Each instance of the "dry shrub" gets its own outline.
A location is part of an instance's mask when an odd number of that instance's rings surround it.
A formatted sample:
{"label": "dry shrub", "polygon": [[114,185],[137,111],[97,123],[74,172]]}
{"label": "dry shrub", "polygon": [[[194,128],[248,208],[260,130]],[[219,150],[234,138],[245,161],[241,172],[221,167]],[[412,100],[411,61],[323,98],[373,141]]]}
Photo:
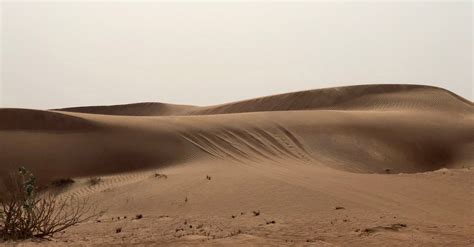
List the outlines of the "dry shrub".
{"label": "dry shrub", "polygon": [[88,179],[88,183],[92,186],[96,185],[102,182],[102,178],[100,177],[92,177]]}
{"label": "dry shrub", "polygon": [[66,187],[76,182],[73,179],[69,178],[60,178],[62,179],[57,179],[51,182],[51,184],[55,187],[61,188]]}
{"label": "dry shrub", "polygon": [[19,172],[12,175],[5,185],[2,193],[0,196],[0,236],[5,240],[13,240],[33,238],[40,238],[51,237],[55,234],[80,223],[100,215],[93,211],[93,206],[88,201],[75,198],[64,199],[47,192],[38,192],[36,185],[36,179],[32,173],[21,167]]}

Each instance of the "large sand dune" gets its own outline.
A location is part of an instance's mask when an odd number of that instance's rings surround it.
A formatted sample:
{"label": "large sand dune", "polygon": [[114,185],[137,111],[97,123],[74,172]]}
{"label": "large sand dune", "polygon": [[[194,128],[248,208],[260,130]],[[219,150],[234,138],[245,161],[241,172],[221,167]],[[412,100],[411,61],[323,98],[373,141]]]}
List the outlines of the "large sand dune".
{"label": "large sand dune", "polygon": [[192,115],[204,115],[272,111],[317,110],[408,110],[427,110],[472,113],[472,102],[465,99],[449,91],[435,87],[415,85],[365,85],[361,86],[354,86],[322,89],[290,93],[259,98],[215,106],[203,107],[157,103],[144,103],[124,105],[80,107],[57,109],[60,111],[101,114],[108,115],[151,116]]}
{"label": "large sand dune", "polygon": [[[0,174],[4,175],[20,166],[26,166],[36,173],[42,185],[59,178],[72,177],[79,181],[66,191],[65,195],[96,198],[100,201],[98,206],[110,209],[101,224],[90,221],[57,238],[58,246],[66,240],[82,244],[100,243],[105,244],[121,243],[216,244],[349,244],[359,245],[400,244],[474,244],[474,169],[474,104],[446,90],[428,86],[406,85],[365,85],[305,91],[272,96],[214,106],[201,107],[156,103],[68,108],[46,111],[18,109],[0,109]],[[147,216],[142,221],[110,220],[112,216],[132,215],[140,212]],[[102,175],[104,183],[89,187],[81,178]],[[157,179],[151,175],[157,170],[168,175],[168,179]],[[123,226],[125,232],[121,236],[114,234],[114,226]],[[261,215],[253,216],[252,210],[261,210]],[[344,206],[344,210],[333,210],[337,206]],[[407,224],[403,228],[392,224]]]}

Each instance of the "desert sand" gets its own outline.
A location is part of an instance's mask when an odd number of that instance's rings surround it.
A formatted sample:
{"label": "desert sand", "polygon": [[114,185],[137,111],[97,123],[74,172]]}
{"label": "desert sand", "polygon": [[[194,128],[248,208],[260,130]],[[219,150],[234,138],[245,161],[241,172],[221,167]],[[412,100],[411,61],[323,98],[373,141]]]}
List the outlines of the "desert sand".
{"label": "desert sand", "polygon": [[[51,110],[0,109],[0,175],[24,166],[36,174],[41,184],[45,186],[59,178],[73,178],[76,182],[62,191],[61,196],[88,198],[107,212],[99,218],[75,226],[47,241],[25,241],[19,245],[129,245],[133,244],[170,246],[191,245],[238,245],[245,246],[280,245],[303,246],[474,246],[474,103],[441,88],[415,85],[359,85],[282,94],[220,105],[205,107],[156,103],[68,108]],[[90,185],[87,181],[91,177],[101,177],[101,183]]]}

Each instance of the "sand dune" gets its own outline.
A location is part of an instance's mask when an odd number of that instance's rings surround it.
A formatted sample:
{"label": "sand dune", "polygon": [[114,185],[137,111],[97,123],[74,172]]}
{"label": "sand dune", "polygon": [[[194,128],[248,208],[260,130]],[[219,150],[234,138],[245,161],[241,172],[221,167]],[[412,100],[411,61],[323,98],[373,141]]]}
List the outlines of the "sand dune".
{"label": "sand dune", "polygon": [[[419,241],[425,244],[473,244],[474,214],[472,208],[474,183],[474,104],[446,90],[434,87],[411,85],[364,85],[297,92],[208,107],[174,105],[159,103],[143,103],[127,105],[68,108],[48,111],[17,109],[0,109],[0,172],[4,175],[22,165],[34,171],[43,185],[59,178],[73,177],[81,181],[90,176],[104,176],[104,183],[95,187],[79,181],[64,194],[100,199],[100,205],[111,209],[108,216],[141,213],[149,214],[150,218],[144,221],[145,233],[139,239],[171,245],[193,243],[221,244],[230,243],[245,245],[268,243],[277,245],[316,242],[320,244],[342,244],[351,242],[359,245]],[[99,226],[92,222],[58,239],[74,241],[74,234],[88,234],[98,237],[78,244],[98,243],[107,244],[119,243],[114,237],[102,239],[97,234],[108,234],[108,228],[118,224],[130,227],[127,222],[112,221]],[[204,230],[195,229],[178,230],[185,219],[208,225]],[[411,227],[400,232],[383,226],[405,222]],[[156,179],[153,175],[156,170],[168,174],[169,179]],[[265,220],[252,215],[252,210],[264,210]],[[351,209],[335,212],[333,208],[339,204]],[[374,227],[376,234],[354,231]],[[161,238],[150,233],[159,229]],[[265,224],[269,219],[276,219],[277,223]],[[207,174],[212,174],[212,182],[205,179]]]}
{"label": "sand dune", "polygon": [[[2,144],[5,154],[0,158],[5,167],[20,163],[49,175],[50,179],[56,176],[72,176],[125,171],[154,167],[162,167],[181,162],[185,159],[210,158],[243,162],[268,160],[273,161],[290,160],[347,171],[369,173],[385,173],[387,169],[393,172],[423,172],[444,168],[458,168],[472,165],[473,157],[471,150],[474,141],[473,120],[473,104],[445,90],[422,86],[382,85],[325,89],[273,96],[223,105],[207,107],[175,106],[148,103],[118,106],[74,108],[51,111],[12,109],[0,109]],[[136,115],[179,115],[165,118],[129,117]],[[42,152],[50,155],[38,159]],[[25,155],[31,152],[35,155]]]}
{"label": "sand dune", "polygon": [[146,103],[112,106],[100,106],[57,109],[61,111],[114,115],[147,116],[190,115],[205,115],[271,111],[318,110],[393,110],[402,109],[447,111],[467,113],[473,113],[471,102],[449,91],[439,88],[429,86],[411,85],[386,84],[384,85],[367,85],[331,88],[297,92],[271,96],[220,105],[204,107],[177,105],[158,103]]}

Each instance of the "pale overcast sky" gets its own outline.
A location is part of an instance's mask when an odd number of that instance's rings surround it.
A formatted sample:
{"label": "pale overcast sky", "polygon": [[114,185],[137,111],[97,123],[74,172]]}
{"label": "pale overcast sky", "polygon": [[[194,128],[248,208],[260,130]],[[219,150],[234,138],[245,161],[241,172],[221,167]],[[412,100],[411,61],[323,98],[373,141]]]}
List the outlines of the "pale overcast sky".
{"label": "pale overcast sky", "polygon": [[320,2],[287,4],[283,3],[105,3],[92,2],[72,3],[19,3],[2,1],[1,6],[2,75],[0,86],[0,101],[3,107],[16,107],[45,109],[70,106],[112,104],[153,101],[183,104],[209,105],[286,92],[354,84],[379,83],[401,83],[428,84],[446,88],[472,101],[474,97],[473,66],[473,13],[471,1],[456,3],[431,3],[427,1],[416,3],[324,3]]}

